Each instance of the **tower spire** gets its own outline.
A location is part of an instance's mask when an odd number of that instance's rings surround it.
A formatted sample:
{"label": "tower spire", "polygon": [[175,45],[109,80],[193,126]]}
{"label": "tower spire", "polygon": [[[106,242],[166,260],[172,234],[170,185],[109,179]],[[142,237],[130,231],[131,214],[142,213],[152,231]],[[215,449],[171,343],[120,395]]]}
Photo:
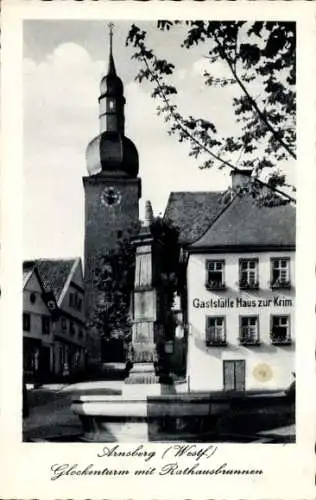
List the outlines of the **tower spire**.
{"label": "tower spire", "polygon": [[127,175],[131,177],[137,177],[139,164],[137,150],[133,143],[125,135],[125,121],[124,110],[125,102],[123,82],[116,73],[113,55],[113,23],[109,23],[105,28],[108,39],[109,61],[108,71],[101,79],[100,83],[99,108],[99,115],[100,133],[94,140],[89,143],[87,150],[87,168],[90,175],[95,175],[99,173],[111,175]]}
{"label": "tower spire", "polygon": [[114,23],[110,22],[109,24],[108,22],[109,34],[109,48],[110,46],[109,55],[108,74],[109,75],[116,75],[116,73],[113,55],[113,33]]}

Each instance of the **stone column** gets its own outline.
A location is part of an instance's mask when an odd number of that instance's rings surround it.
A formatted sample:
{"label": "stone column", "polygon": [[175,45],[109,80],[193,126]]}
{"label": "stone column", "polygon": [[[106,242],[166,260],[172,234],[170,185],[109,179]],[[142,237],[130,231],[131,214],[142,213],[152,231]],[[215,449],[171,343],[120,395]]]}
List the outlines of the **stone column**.
{"label": "stone column", "polygon": [[145,221],[138,235],[134,240],[136,247],[136,257],[133,308],[132,342],[130,348],[130,358],[133,363],[133,367],[126,382],[128,384],[152,384],[156,383],[158,379],[155,374],[154,363],[156,356],[156,350],[154,338],[154,331],[157,314],[156,307],[156,291],[153,285],[153,269],[152,246],[153,241],[150,230],[150,225],[152,218],[152,212],[151,205],[147,201],[146,208]]}

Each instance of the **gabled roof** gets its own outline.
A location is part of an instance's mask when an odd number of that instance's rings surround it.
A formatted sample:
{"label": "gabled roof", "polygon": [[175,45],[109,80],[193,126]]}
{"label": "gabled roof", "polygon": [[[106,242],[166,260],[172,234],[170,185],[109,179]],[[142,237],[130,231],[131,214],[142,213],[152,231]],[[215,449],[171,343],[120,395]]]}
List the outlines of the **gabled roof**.
{"label": "gabled roof", "polygon": [[216,192],[209,191],[205,192],[171,192],[164,215],[164,219],[169,219],[180,229],[179,242],[183,244],[190,243],[194,241],[202,235],[216,218],[225,208],[225,204],[222,192]]}
{"label": "gabled roof", "polygon": [[35,263],[35,261],[24,261],[23,264],[23,289],[25,288],[29,281],[32,275],[35,274],[43,293],[46,291],[42,280],[37,267]]}
{"label": "gabled roof", "polygon": [[296,215],[294,206],[290,204],[272,207],[260,206],[250,197],[244,196],[235,198],[215,221],[214,223],[210,222],[209,227],[200,238],[196,239],[189,248],[194,249],[200,249],[228,247],[240,247],[244,246],[249,247],[295,247],[295,235]]}
{"label": "gabled roof", "polygon": [[46,292],[51,291],[53,292],[57,301],[58,301],[60,297],[68,279],[74,265],[77,259],[39,259],[34,261],[41,277],[44,287]]}
{"label": "gabled roof", "polygon": [[24,262],[23,263],[23,288],[25,287],[29,280],[31,276],[34,269],[35,265],[34,261],[26,261]]}

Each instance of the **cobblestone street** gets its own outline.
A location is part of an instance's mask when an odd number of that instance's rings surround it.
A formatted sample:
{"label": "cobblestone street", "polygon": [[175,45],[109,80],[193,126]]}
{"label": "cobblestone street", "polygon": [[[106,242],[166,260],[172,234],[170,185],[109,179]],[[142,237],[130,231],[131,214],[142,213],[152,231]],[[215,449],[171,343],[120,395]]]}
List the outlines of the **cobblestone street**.
{"label": "cobblestone street", "polygon": [[119,394],[122,382],[118,381],[109,381],[105,382],[82,383],[67,385],[50,385],[28,390],[28,401],[30,409],[30,413],[28,417],[23,419],[23,440],[26,441],[58,439],[59,440],[67,441],[67,437],[71,442],[82,432],[82,428],[79,418],[72,411],[70,407],[73,394],[92,394],[95,392],[103,394]]}

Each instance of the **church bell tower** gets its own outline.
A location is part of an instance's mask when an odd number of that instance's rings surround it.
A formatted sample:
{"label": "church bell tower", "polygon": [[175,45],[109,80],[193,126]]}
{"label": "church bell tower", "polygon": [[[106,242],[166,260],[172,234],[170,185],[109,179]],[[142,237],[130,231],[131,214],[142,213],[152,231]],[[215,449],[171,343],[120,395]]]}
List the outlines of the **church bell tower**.
{"label": "church bell tower", "polygon": [[138,177],[139,162],[137,149],[131,140],[125,136],[125,122],[124,111],[125,101],[123,83],[117,75],[114,61],[112,44],[113,34],[113,25],[109,24],[110,43],[108,69],[107,74],[100,81],[99,114],[100,134],[89,143],[86,152],[86,160],[88,175],[83,178],[85,197],[85,234],[84,249],[86,305],[87,319],[89,319],[98,299],[97,291],[94,285],[95,270],[99,263],[101,257],[108,254],[118,246],[119,240],[125,237],[129,238],[133,236],[137,230],[139,217],[139,199],[141,195],[141,181]]}

